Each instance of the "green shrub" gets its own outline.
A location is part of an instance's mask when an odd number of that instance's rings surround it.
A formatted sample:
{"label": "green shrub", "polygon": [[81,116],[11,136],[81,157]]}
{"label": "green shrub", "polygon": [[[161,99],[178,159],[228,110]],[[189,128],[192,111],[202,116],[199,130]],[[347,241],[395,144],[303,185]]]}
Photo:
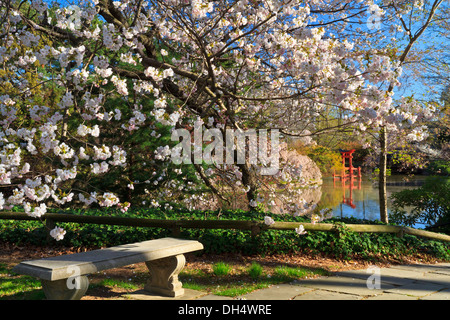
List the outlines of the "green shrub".
{"label": "green shrub", "polygon": [[431,174],[435,175],[439,175],[450,176],[450,161],[442,160],[434,160],[436,161],[431,161],[429,165],[427,166],[426,170],[430,172]]}
{"label": "green shrub", "polygon": [[217,276],[225,276],[229,274],[232,269],[232,268],[229,264],[222,262],[218,262],[214,264],[213,263],[212,269],[213,267],[213,273]]}
{"label": "green shrub", "polygon": [[[412,226],[418,223],[427,225],[432,227],[436,226],[435,231],[444,232],[450,235],[450,179],[442,177],[428,177],[422,187],[414,189],[409,189],[398,192],[391,195],[392,205],[391,221],[408,226]],[[404,208],[410,208],[409,212]]]}
{"label": "green shrub", "polygon": [[263,273],[263,269],[261,265],[255,262],[254,261],[248,269],[248,272],[251,278],[255,279],[259,278],[262,274]]}
{"label": "green shrub", "polygon": [[334,171],[339,174],[340,170],[343,168],[342,161],[342,157],[340,153],[332,150],[324,146],[318,145],[310,148],[307,154],[316,164],[319,168],[323,175],[331,175]]}

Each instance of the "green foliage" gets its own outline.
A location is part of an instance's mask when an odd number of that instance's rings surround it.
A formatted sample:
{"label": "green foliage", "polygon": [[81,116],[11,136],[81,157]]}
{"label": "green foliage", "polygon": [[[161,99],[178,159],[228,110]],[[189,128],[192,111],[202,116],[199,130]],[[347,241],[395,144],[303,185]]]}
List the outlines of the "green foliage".
{"label": "green foliage", "polygon": [[[391,216],[392,221],[403,225],[412,226],[419,223],[431,226],[443,225],[443,227],[439,227],[434,231],[444,232],[450,235],[450,179],[439,177],[428,177],[425,182],[424,185],[416,189],[409,189],[394,193],[391,197],[393,205]],[[411,208],[409,212],[404,208]]]}
{"label": "green foliage", "polygon": [[422,169],[426,164],[426,162],[424,158],[424,154],[420,153],[417,149],[414,148],[414,145],[409,144],[405,144],[402,148],[395,151],[391,152],[390,163],[391,169],[399,172],[410,173],[415,173],[418,169]]}
{"label": "green foliage", "polygon": [[251,278],[255,279],[259,278],[262,274],[263,273],[263,269],[261,265],[255,262],[254,261],[248,269],[248,272]]}
{"label": "green foliage", "polygon": [[[370,180],[374,182],[378,181],[379,180],[380,168],[376,168],[372,171],[371,175]],[[390,168],[387,168],[386,171],[386,177],[390,177],[392,172]]]}
{"label": "green foliage", "polygon": [[317,146],[310,148],[307,154],[316,164],[319,168],[323,175],[331,175],[333,172],[333,170],[339,173],[342,168],[342,158],[340,152],[333,151],[329,148],[322,146]]}
{"label": "green foliage", "polygon": [[297,140],[296,142],[290,142],[289,146],[293,149],[300,154],[305,155],[312,159],[316,164],[320,170],[323,175],[332,175],[333,171],[340,172],[343,167],[342,160],[340,152],[334,151],[327,147],[320,145],[311,146],[307,146]]}
{"label": "green foliage", "polygon": [[[135,206],[145,202],[150,203],[151,199],[158,199],[158,192],[170,189],[166,186],[172,181],[182,184],[193,183],[197,185],[200,180],[196,178],[194,167],[189,165],[176,165],[169,161],[155,160],[155,149],[168,145],[172,147],[178,143],[171,140],[171,129],[155,122],[150,126],[145,126],[129,134],[125,134],[121,128],[122,122],[110,121],[108,127],[102,128],[103,143],[120,146],[126,153],[127,167],[111,166],[109,172],[102,174],[93,174],[88,170],[77,175],[77,180],[73,188],[86,191],[100,190],[114,193],[124,202],[128,202]],[[128,119],[132,118],[134,109],[129,101],[125,101],[121,98],[109,97],[104,104],[105,109],[111,111],[119,109],[123,118]],[[149,118],[154,106],[154,97],[140,101],[139,110]],[[76,130],[79,124],[76,120],[72,125],[72,130]],[[178,174],[175,169],[181,169],[182,174]],[[174,194],[171,198],[176,198],[179,194]],[[165,196],[167,201],[177,199],[169,199]],[[189,192],[183,189],[183,193]]]}
{"label": "green foliage", "polygon": [[275,268],[273,277],[272,278],[278,279],[286,281],[290,281],[301,278],[304,278],[308,276],[319,275],[328,275],[328,272],[324,270],[319,269],[314,271],[312,270],[301,267],[294,268],[294,267],[283,266],[279,266]]}
{"label": "green foliage", "polygon": [[102,280],[99,284],[95,284],[95,286],[102,286],[111,288],[118,287],[129,290],[139,290],[140,286],[137,284],[129,281],[125,281],[111,278],[107,278]]}
{"label": "green foliage", "polygon": [[213,270],[213,273],[217,276],[225,276],[229,274],[232,269],[232,268],[229,264],[222,262],[217,262],[212,266]]}
{"label": "green foliage", "polygon": [[41,289],[41,285],[40,280],[33,277],[29,276],[18,275],[14,273],[8,268],[6,264],[1,263],[0,266],[0,300],[22,299],[33,300],[41,300],[44,298],[44,294]]}
{"label": "green foliage", "polygon": [[427,171],[434,175],[439,175],[450,176],[450,161],[442,160],[437,160],[435,161],[431,161],[427,167]]}

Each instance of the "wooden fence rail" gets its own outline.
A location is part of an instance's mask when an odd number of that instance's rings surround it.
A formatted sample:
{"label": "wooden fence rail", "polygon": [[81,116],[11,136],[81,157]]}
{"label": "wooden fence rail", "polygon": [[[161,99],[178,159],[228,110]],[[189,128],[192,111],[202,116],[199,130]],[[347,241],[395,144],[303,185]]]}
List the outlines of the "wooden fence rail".
{"label": "wooden fence rail", "polygon": [[[177,234],[181,228],[216,229],[226,229],[249,230],[255,235],[263,230],[293,230],[302,224],[306,231],[323,231],[327,232],[336,230],[336,224],[319,223],[281,222],[276,222],[271,225],[266,225],[261,221],[225,220],[175,220],[155,219],[137,218],[115,217],[47,213],[43,218],[48,226],[58,222],[88,223],[93,224],[115,225],[141,227],[154,227],[171,229]],[[349,224],[344,224],[352,232],[385,233],[394,233],[400,236],[407,234],[443,241],[450,241],[450,236],[448,235],[407,227],[387,225]],[[23,213],[9,212],[0,212],[0,219],[9,220],[39,220]]]}

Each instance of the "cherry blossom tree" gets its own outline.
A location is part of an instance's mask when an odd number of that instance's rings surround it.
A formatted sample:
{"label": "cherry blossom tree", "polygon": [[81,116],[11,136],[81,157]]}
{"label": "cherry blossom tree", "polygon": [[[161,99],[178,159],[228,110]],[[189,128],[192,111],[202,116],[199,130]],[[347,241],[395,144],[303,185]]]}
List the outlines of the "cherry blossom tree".
{"label": "cherry blossom tree", "polygon": [[[400,83],[398,78],[401,74],[404,66],[408,64],[408,56],[413,52],[413,47],[429,26],[433,24],[435,15],[443,1],[438,0],[434,1],[426,1],[398,2],[394,1],[388,4],[385,12],[387,21],[395,21],[396,25],[387,24],[391,29],[394,25],[399,33],[400,40],[394,39],[396,53],[390,55],[390,60],[396,65],[395,70],[398,75],[395,79],[387,79],[386,86],[379,92],[385,96],[380,98],[381,103],[379,108],[375,108],[376,112],[368,115],[371,131],[375,131],[375,136],[379,150],[379,186],[380,220],[387,223],[388,219],[387,206],[386,179],[387,157],[388,151],[408,143],[424,141],[428,135],[428,127],[424,124],[435,116],[435,107],[429,103],[422,104],[411,97],[403,97],[394,102],[392,97],[395,89]],[[367,126],[366,121],[361,128],[364,132]]]}
{"label": "cherry blossom tree", "polygon": [[[116,139],[140,134],[144,128],[152,128],[155,138],[164,130],[187,130],[193,137],[199,124],[202,137],[217,129],[224,138],[227,129],[243,132],[252,129],[279,130],[288,136],[314,132],[314,124],[324,109],[331,107],[343,110],[348,116],[343,125],[380,128],[392,125],[398,131],[415,111],[413,102],[404,100],[406,112],[397,110],[392,103],[391,90],[382,90],[383,82],[393,88],[398,82],[402,60],[390,59],[386,52],[367,49],[368,39],[334,37],[326,30],[346,23],[350,17],[365,16],[380,7],[357,0],[342,4],[336,1],[257,1],[253,0],[207,1],[191,0],[149,1],[136,0],[122,1],[101,0],[83,1],[74,5],[49,7],[43,0],[21,1],[1,0],[0,63],[9,76],[1,79],[2,83],[21,87],[20,92],[4,91],[0,99],[1,122],[0,183],[5,191],[0,193],[0,208],[21,205],[30,216],[40,217],[45,214],[49,204],[61,206],[79,203],[104,207],[120,206],[125,212],[128,205],[106,186],[102,191],[81,178],[88,174],[101,177],[129,166],[133,150]],[[219,199],[226,202],[231,190],[242,191],[251,207],[274,197],[279,183],[293,196],[296,192],[292,185],[301,183],[301,169],[287,159],[280,159],[279,168],[274,175],[262,177],[261,172],[268,164],[263,162],[255,163],[248,157],[234,164],[189,162],[199,181],[168,180],[163,190],[148,193],[149,203],[155,206],[172,197],[188,206],[208,205],[210,199],[203,193],[192,195],[200,181]],[[34,105],[32,89],[26,79],[29,74],[39,75],[37,86],[59,90],[61,94]],[[172,148],[167,144],[156,147],[148,156],[148,166],[171,160]],[[136,186],[160,181],[168,176],[167,166],[144,181],[123,181],[131,190]],[[297,213],[305,209],[289,197],[284,197],[289,212]],[[32,158],[48,159],[49,166],[39,167],[25,160]],[[11,44],[16,42],[28,49],[20,54]],[[64,231],[57,229],[51,233],[59,240]],[[267,200],[259,192],[266,189]],[[52,42],[43,45],[43,37]],[[116,138],[111,138],[111,127]]]}
{"label": "cherry blossom tree", "polygon": [[388,152],[404,149],[406,144],[413,144],[424,141],[428,135],[427,121],[435,118],[435,106],[431,103],[422,102],[410,96],[395,97],[394,93],[401,91],[402,82],[417,68],[421,62],[418,57],[424,58],[426,53],[430,58],[441,56],[438,48],[430,48],[429,44],[425,53],[423,42],[431,35],[425,32],[431,27],[440,26],[448,19],[448,7],[441,1],[381,1],[377,4],[369,2],[365,10],[350,8],[342,4],[342,18],[334,20],[332,24],[328,21],[322,21],[318,24],[328,26],[328,33],[335,31],[338,39],[350,39],[354,47],[354,51],[365,52],[354,60],[360,65],[365,65],[366,73],[361,74],[365,81],[364,90],[360,95],[350,95],[333,109],[347,120],[340,121],[334,126],[316,127],[320,123],[316,117],[309,128],[313,134],[320,134],[330,130],[342,129],[349,130],[349,124],[353,124],[354,135],[366,146],[378,154],[380,202],[380,219],[387,223],[386,169]]}

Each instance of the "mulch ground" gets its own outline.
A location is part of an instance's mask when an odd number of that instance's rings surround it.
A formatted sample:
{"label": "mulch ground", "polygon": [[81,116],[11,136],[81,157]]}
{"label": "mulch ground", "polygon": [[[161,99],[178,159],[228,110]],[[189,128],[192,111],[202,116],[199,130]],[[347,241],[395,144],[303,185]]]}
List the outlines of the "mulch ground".
{"label": "mulch ground", "polygon": [[[248,267],[254,262],[259,263],[264,269],[268,270],[277,266],[302,267],[315,269],[319,268],[331,272],[347,270],[365,269],[370,266],[388,267],[397,264],[422,263],[435,263],[442,262],[430,256],[424,255],[413,257],[377,257],[376,261],[366,261],[361,259],[343,260],[325,256],[308,254],[279,254],[267,256],[247,256],[236,254],[207,254],[200,255],[190,254],[186,254],[186,261],[185,270],[188,271],[200,270],[206,273],[211,273],[213,264],[219,262],[225,262],[232,266],[234,270],[241,270]],[[22,261],[42,258],[91,250],[91,248],[79,248],[45,247],[29,245],[17,245],[5,243],[0,243],[0,264],[5,264],[11,268]],[[126,281],[139,276],[146,275],[147,268],[144,263],[140,263],[132,265],[114,269],[107,270],[90,276],[91,283],[98,282],[105,278],[112,278]],[[97,299],[113,299],[118,298],[127,290],[115,288],[106,288],[102,287],[94,290],[89,290],[89,294],[82,298],[88,300]],[[145,283],[146,279],[139,279]]]}

